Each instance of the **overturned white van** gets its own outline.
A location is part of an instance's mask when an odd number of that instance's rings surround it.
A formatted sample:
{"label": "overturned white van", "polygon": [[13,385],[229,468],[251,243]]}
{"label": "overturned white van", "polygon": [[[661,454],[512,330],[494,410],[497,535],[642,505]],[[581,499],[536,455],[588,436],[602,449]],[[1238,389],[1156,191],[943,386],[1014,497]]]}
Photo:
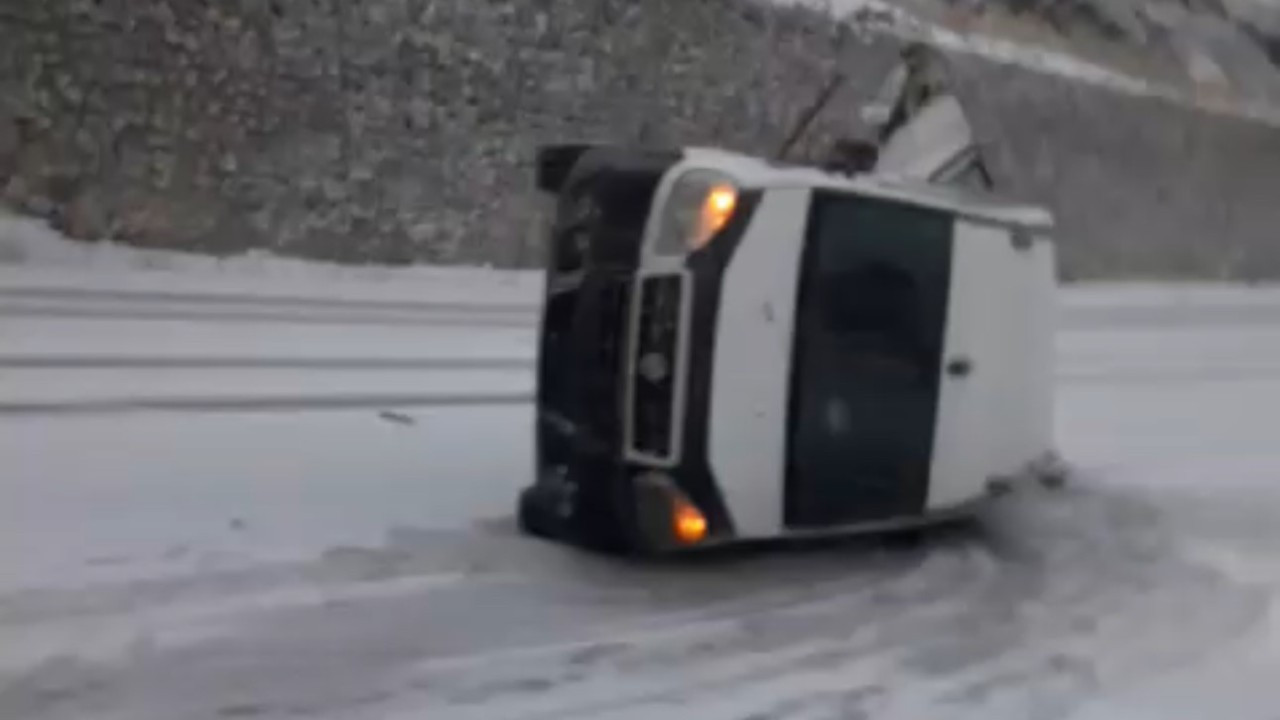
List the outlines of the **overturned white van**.
{"label": "overturned white van", "polygon": [[666,551],[748,539],[908,527],[954,515],[1052,464],[1052,351],[1055,257],[1049,213],[957,188],[830,173],[711,149],[653,152],[607,147],[567,146],[543,149],[539,163],[540,187],[556,196],[538,367],[536,483],[520,497],[520,521],[527,531],[608,550]]}

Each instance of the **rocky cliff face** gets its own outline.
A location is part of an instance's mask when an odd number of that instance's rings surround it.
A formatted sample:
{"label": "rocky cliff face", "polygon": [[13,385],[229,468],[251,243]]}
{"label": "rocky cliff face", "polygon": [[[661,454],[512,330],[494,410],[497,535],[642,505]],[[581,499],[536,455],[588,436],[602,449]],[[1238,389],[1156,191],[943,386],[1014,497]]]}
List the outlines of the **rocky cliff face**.
{"label": "rocky cliff face", "polygon": [[[895,58],[897,41],[883,34],[854,32],[814,12],[737,0],[391,0],[6,0],[0,6],[0,182],[5,202],[49,218],[76,237],[114,236],[133,243],[228,253],[251,248],[350,262],[455,262],[524,265],[540,262],[529,161],[539,143],[580,139],[657,144],[708,143],[760,153],[776,149],[793,121],[838,68],[849,77],[800,150],[808,153],[854,127],[857,107],[870,96]],[[1280,185],[1280,133],[1268,125],[1206,114],[1167,101],[1134,97],[961,54],[955,57],[964,102],[978,127],[1004,186],[1060,210],[1068,271],[1077,275],[1155,274],[1280,276],[1280,258],[1270,248],[1280,227],[1274,196]]]}
{"label": "rocky cliff face", "polygon": [[1131,95],[1005,65],[953,56],[950,63],[961,99],[1001,191],[1050,205],[1056,212],[1062,266],[1073,277],[1275,279],[1280,273],[1280,127],[1220,114],[1212,114],[1164,99]]}

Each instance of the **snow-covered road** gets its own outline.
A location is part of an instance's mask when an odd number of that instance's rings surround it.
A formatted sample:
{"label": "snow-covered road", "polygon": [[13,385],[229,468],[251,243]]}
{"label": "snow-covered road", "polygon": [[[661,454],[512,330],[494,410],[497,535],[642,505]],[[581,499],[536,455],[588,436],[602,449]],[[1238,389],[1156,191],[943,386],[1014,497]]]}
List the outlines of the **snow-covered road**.
{"label": "snow-covered road", "polygon": [[[1203,718],[1276,720],[1280,678],[1280,442],[1280,291],[1235,289],[1095,288],[1069,290],[1059,344],[1060,436],[1065,454],[1082,469],[1070,490],[1009,498],[974,526],[942,533],[915,548],[862,541],[720,554],[687,563],[623,564],[520,538],[509,517],[515,490],[527,480],[531,419],[526,405],[439,407],[425,397],[528,392],[529,326],[438,323],[430,310],[407,323],[367,322],[367,313],[415,314],[382,286],[355,315],[318,322],[210,317],[87,316],[63,294],[61,314],[23,313],[21,292],[0,297],[0,719],[180,720],[212,718],[645,718],[685,711],[711,719],[902,718]],[[452,292],[470,302],[493,302],[500,293],[467,281]],[[461,370],[431,361],[487,358],[495,367]],[[272,400],[253,407],[210,407],[228,396]],[[292,290],[290,312],[316,312]],[[181,407],[154,402],[175,396],[194,401]],[[431,302],[449,300],[432,284]]]}

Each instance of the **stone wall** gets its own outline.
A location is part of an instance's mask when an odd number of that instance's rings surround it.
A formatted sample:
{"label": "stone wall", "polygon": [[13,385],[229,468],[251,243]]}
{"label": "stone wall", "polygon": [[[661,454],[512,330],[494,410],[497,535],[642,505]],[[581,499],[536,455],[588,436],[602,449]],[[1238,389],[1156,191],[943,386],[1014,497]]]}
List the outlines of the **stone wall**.
{"label": "stone wall", "polygon": [[893,58],[889,43],[848,37],[819,15],[725,0],[261,0],[4,0],[0,5],[0,141],[0,180],[7,177],[7,200],[54,219],[77,237],[112,235],[130,242],[224,253],[255,247],[343,261],[532,263],[538,259],[528,222],[535,206],[529,162],[538,143],[582,139],[653,143],[713,143],[757,151],[775,148],[839,63],[858,72],[812,136],[816,143],[875,84]]}
{"label": "stone wall", "polygon": [[[134,243],[230,254],[250,247],[348,262],[452,262],[524,265],[540,262],[529,161],[539,143],[583,139],[660,144],[708,143],[770,153],[837,68],[849,80],[820,119],[802,155],[854,126],[855,108],[872,93],[897,54],[894,40],[848,32],[816,14],[730,0],[0,0],[0,183],[5,201],[51,219],[77,238],[112,236]],[[1280,277],[1280,130],[965,57],[955,57],[954,68],[961,96],[986,146],[1002,188],[1048,204],[1059,212],[1065,271],[1074,276]]]}

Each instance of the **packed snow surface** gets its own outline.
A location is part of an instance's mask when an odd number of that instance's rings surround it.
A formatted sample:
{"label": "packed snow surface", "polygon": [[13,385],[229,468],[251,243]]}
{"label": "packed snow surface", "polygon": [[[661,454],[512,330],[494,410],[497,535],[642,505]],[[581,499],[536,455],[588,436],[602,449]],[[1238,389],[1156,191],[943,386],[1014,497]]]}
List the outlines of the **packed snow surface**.
{"label": "packed snow surface", "polygon": [[902,718],[1275,719],[1280,698],[1280,485],[1280,290],[1148,285],[1065,289],[1059,343],[1059,438],[1077,473],[1068,489],[1020,493],[990,508],[976,524],[933,534],[912,547],[871,540],[722,553],[681,562],[625,563],[521,538],[510,519],[515,491],[530,478],[532,412],[519,398],[529,390],[537,280],[482,270],[407,270],[372,276],[298,263],[287,280],[174,256],[168,264],[98,247],[94,259],[0,268],[0,684],[0,718],[7,720],[269,718],[381,719],[646,718],[684,713],[712,719]]}

